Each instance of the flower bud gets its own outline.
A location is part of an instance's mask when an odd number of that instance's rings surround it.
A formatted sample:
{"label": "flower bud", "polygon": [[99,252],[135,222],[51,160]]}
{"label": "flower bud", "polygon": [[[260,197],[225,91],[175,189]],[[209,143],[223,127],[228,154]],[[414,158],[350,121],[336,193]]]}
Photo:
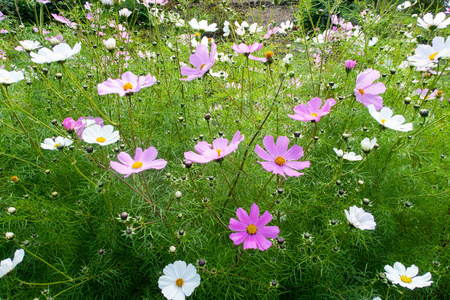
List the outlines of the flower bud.
{"label": "flower bud", "polygon": [[182,197],[182,193],[179,191],[178,191],[175,193],[175,197],[178,199],[180,199]]}
{"label": "flower bud", "polygon": [[9,207],[8,209],[8,213],[13,214],[16,212],[16,208],[14,207]]}
{"label": "flower bud", "polygon": [[174,246],[170,246],[169,250],[171,253],[175,253],[176,251],[176,247]]}
{"label": "flower bud", "polygon": [[103,43],[106,49],[110,52],[114,51],[116,47],[116,40],[114,38],[110,38],[107,40],[103,40]]}
{"label": "flower bud", "polygon": [[14,233],[10,232],[6,232],[5,235],[6,239],[11,240],[12,238],[13,240],[15,236]]}

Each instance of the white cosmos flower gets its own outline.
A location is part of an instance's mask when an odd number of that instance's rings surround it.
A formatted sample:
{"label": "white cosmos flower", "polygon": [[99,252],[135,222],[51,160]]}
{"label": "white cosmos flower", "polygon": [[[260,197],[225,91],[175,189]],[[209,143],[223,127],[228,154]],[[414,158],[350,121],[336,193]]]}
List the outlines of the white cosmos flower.
{"label": "white cosmos flower", "polygon": [[206,32],[216,32],[214,31],[218,30],[217,25],[216,23],[211,23],[213,24],[208,25],[208,22],[205,20],[198,22],[194,17],[189,23],[194,30],[202,30]]}
{"label": "white cosmos flower", "polygon": [[375,145],[377,141],[377,138],[373,138],[371,141],[369,138],[364,138],[361,142],[361,146],[362,150],[366,153],[368,153],[372,150]]}
{"label": "white cosmos flower", "polygon": [[240,36],[244,35],[246,30],[249,26],[249,24],[245,21],[242,22],[242,24],[240,24],[236,21],[235,20],[235,25],[237,28],[235,30],[236,34]]}
{"label": "white cosmos flower", "polygon": [[257,32],[261,32],[263,29],[263,27],[258,27],[258,24],[256,23],[252,23],[254,24],[250,25],[248,31],[249,29],[249,33],[253,34]]}
{"label": "white cosmos flower", "polygon": [[11,262],[10,258],[5,259],[0,262],[0,278],[4,276],[13,270],[23,259],[25,253],[23,249],[19,249],[15,251],[14,258]]}
{"label": "white cosmos flower", "polygon": [[225,36],[225,37],[230,35],[231,32],[230,29],[229,25],[231,24],[227,21],[226,22],[225,20],[223,29],[224,33],[223,36]]}
{"label": "white cosmos flower", "polygon": [[108,51],[113,51],[116,47],[116,40],[114,38],[110,38],[107,40],[103,40],[103,43],[105,47]]}
{"label": "white cosmos flower", "polygon": [[348,152],[350,153],[344,153],[343,158],[344,159],[350,161],[358,161],[362,160],[362,156],[361,155],[357,155],[353,152]]}
{"label": "white cosmos flower", "polygon": [[65,43],[61,43],[53,47],[53,49],[51,50],[47,48],[41,48],[37,54],[33,52],[30,53],[31,59],[34,62],[38,64],[55,62],[58,61],[64,61],[74,55],[81,51],[81,43],[76,43],[72,49],[69,45]]}
{"label": "white cosmos flower", "polygon": [[440,12],[433,18],[433,13],[427,13],[423,18],[423,19],[419,17],[418,20],[418,26],[423,27],[421,28],[432,30],[439,29],[443,29],[450,25],[450,18],[445,19],[447,18],[444,12]]}
{"label": "white cosmos flower", "polygon": [[130,16],[133,13],[126,8],[122,8],[124,9],[119,10],[119,16],[126,17],[126,18]]}
{"label": "white cosmos flower", "polygon": [[31,51],[36,49],[39,48],[40,44],[38,41],[25,40],[23,41],[19,41],[20,44],[25,51]]}
{"label": "white cosmos flower", "polygon": [[447,38],[446,42],[443,37],[435,37],[432,41],[432,46],[428,45],[419,45],[415,50],[415,55],[408,58],[412,65],[419,67],[426,67],[430,66],[431,67],[438,63],[438,60],[443,57],[448,57],[450,54],[450,38]]}
{"label": "white cosmos flower", "polygon": [[403,10],[410,7],[418,2],[417,1],[417,0],[413,3],[409,2],[411,1],[406,1],[403,3],[397,6],[397,10]]}
{"label": "white cosmos flower", "polygon": [[24,76],[22,72],[20,71],[11,71],[9,72],[3,69],[0,69],[0,84],[9,85],[13,83],[15,83],[24,79]]}
{"label": "white cosmos flower", "polygon": [[287,31],[292,30],[293,26],[293,23],[288,20],[285,22],[281,22],[278,32],[279,33],[287,33]]}
{"label": "white cosmos flower", "polygon": [[95,143],[104,146],[111,144],[119,140],[120,136],[119,135],[119,131],[114,131],[114,127],[111,125],[106,125],[102,127],[99,124],[95,124],[90,126],[83,131],[83,140],[88,143]]}
{"label": "white cosmos flower", "polygon": [[364,230],[374,230],[376,226],[373,215],[364,211],[363,209],[358,207],[356,205],[349,208],[349,211],[345,210],[344,210],[348,221],[351,225],[359,229]]}
{"label": "white cosmos flower", "polygon": [[396,262],[393,267],[387,265],[384,267],[386,276],[386,278],[394,284],[398,284],[404,287],[408,288],[412,290],[416,288],[420,288],[429,286],[434,282],[430,280],[432,276],[429,272],[421,276],[417,276],[419,270],[417,266],[413,265],[407,268],[400,262]]}
{"label": "white cosmos flower", "polygon": [[338,158],[344,157],[343,156],[343,150],[335,148],[332,149],[335,151],[335,152]]}
{"label": "white cosmos flower", "polygon": [[376,110],[373,104],[369,104],[368,107],[369,112],[374,119],[383,126],[397,131],[401,131],[405,132],[413,130],[412,123],[408,123],[404,124],[405,118],[401,115],[397,115],[393,116],[393,112],[390,108],[384,107],[378,112]]}
{"label": "white cosmos flower", "polygon": [[64,137],[59,136],[54,140],[50,138],[46,138],[42,144],[41,142],[41,148],[48,150],[56,150],[59,145],[66,146],[70,146],[73,142],[73,141],[69,139]]}
{"label": "white cosmos flower", "polygon": [[174,263],[166,266],[163,271],[164,275],[159,278],[158,282],[158,286],[162,291],[163,295],[168,299],[175,300],[184,300],[186,296],[190,296],[193,292],[196,287],[200,284],[200,276],[197,272],[195,267],[191,264],[187,265],[184,261],[175,261]]}
{"label": "white cosmos flower", "polygon": [[373,39],[369,39],[368,46],[371,47],[369,46],[373,46],[378,42],[378,38],[376,37],[371,38]]}

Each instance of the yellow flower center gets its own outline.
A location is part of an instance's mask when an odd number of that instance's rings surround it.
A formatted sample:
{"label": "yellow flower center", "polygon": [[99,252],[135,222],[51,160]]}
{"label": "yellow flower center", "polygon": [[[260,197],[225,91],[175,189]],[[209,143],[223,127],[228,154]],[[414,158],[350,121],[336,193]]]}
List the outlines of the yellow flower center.
{"label": "yellow flower center", "polygon": [[362,89],[358,89],[359,93],[362,95],[364,95],[364,90]]}
{"label": "yellow flower center", "polygon": [[216,150],[218,154],[218,156],[220,156],[222,151],[221,149],[216,149]]}
{"label": "yellow flower center", "polygon": [[123,86],[123,90],[126,91],[132,89],[133,89],[133,88],[132,84],[128,82],[129,83],[124,84]]}
{"label": "yellow flower center", "polygon": [[382,119],[381,121],[383,125],[384,125],[384,124],[386,120],[387,119]]}
{"label": "yellow flower center", "polygon": [[429,57],[430,60],[434,60],[435,58],[438,54],[438,52],[434,52],[436,53],[431,54]]}
{"label": "yellow flower center", "polygon": [[411,278],[406,276],[407,275],[403,275],[400,277],[401,281],[402,281],[406,283],[411,283],[412,281],[412,279]]}
{"label": "yellow flower center", "polygon": [[438,90],[438,92],[436,94],[437,97],[441,97],[443,94],[443,92]]}
{"label": "yellow flower center", "polygon": [[272,58],[274,54],[272,51],[267,51],[265,54],[265,56],[268,60]]}
{"label": "yellow flower center", "polygon": [[195,36],[198,37],[200,36],[200,33],[196,32],[195,31]]}
{"label": "yellow flower center", "polygon": [[106,142],[104,141],[107,140],[103,137],[99,137],[95,140],[100,143]]}
{"label": "yellow flower center", "polygon": [[279,156],[278,155],[275,159],[275,163],[280,166],[281,166],[285,165],[286,161],[283,157]]}
{"label": "yellow flower center", "polygon": [[248,233],[253,235],[254,234],[257,232],[257,227],[255,225],[251,224],[249,226],[248,224],[247,231]]}
{"label": "yellow flower center", "polygon": [[177,282],[175,282],[178,287],[182,287],[184,283],[183,279],[181,278],[180,278],[175,281]]}
{"label": "yellow flower center", "polygon": [[55,148],[59,146],[61,144],[57,143],[59,144],[55,144],[54,146]]}
{"label": "yellow flower center", "polygon": [[310,113],[311,116],[317,117],[318,115],[318,114],[314,112],[315,113]]}
{"label": "yellow flower center", "polygon": [[205,64],[202,64],[200,68],[201,71],[205,66]]}
{"label": "yellow flower center", "polygon": [[132,168],[137,169],[143,166],[143,162],[137,161],[132,164]]}

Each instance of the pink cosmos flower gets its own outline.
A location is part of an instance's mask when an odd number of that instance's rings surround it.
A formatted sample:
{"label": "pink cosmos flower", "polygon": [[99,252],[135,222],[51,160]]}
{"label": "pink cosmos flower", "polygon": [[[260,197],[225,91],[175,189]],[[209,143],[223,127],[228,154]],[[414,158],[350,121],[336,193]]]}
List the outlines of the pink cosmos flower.
{"label": "pink cosmos flower", "polygon": [[383,98],[377,94],[383,93],[387,90],[385,86],[382,82],[372,83],[376,80],[381,76],[380,72],[372,69],[368,69],[357,76],[356,86],[354,90],[357,101],[361,103],[366,107],[371,104],[373,104],[377,111],[383,107]]}
{"label": "pink cosmos flower", "polygon": [[279,233],[279,228],[276,226],[266,226],[272,219],[271,214],[266,210],[260,218],[259,215],[259,208],[255,202],[251,207],[250,214],[249,216],[243,208],[238,208],[236,212],[239,221],[233,218],[230,218],[229,227],[232,230],[238,232],[230,234],[230,239],[232,239],[235,245],[239,245],[244,242],[243,249],[257,249],[264,251],[271,247],[272,243],[266,238],[276,238]]}
{"label": "pink cosmos flower", "polygon": [[205,141],[199,142],[195,147],[195,149],[199,154],[194,153],[193,151],[185,152],[184,155],[185,159],[193,162],[202,163],[206,163],[215,160],[219,160],[231,153],[237,150],[239,143],[244,140],[245,136],[240,134],[239,129],[235,134],[229,146],[228,143],[228,139],[222,138],[223,137],[214,140],[212,146]]}
{"label": "pink cosmos flower", "polygon": [[77,23],[71,22],[70,20],[56,14],[51,14],[54,18],[56,20],[72,28],[73,29],[77,29]]}
{"label": "pink cosmos flower", "polygon": [[429,89],[425,89],[421,90],[422,89],[417,89],[416,92],[417,95],[420,95],[420,99],[429,100],[431,100],[435,98],[438,92],[438,90],[437,89],[430,93],[429,94]]}
{"label": "pink cosmos flower", "polygon": [[259,58],[252,55],[250,54],[252,53],[259,50],[263,47],[263,43],[258,43],[256,42],[252,45],[247,46],[246,44],[242,43],[238,45],[234,44],[231,48],[237,53],[239,54],[243,54],[249,58],[250,59],[258,61],[266,62],[268,58]]}
{"label": "pink cosmos flower", "polygon": [[268,25],[268,30],[267,35],[266,33],[263,37],[266,39],[269,39],[272,35],[276,34],[279,30],[279,28],[278,27],[274,27],[273,29],[270,28],[271,24]]}
{"label": "pink cosmos flower", "polygon": [[185,81],[190,81],[197,78],[201,77],[207,72],[208,72],[215,62],[215,58],[217,50],[216,44],[213,42],[211,45],[211,52],[210,54],[206,45],[201,44],[196,47],[195,53],[190,56],[189,61],[196,68],[192,68],[187,66],[181,66],[181,76],[189,76],[186,78],[180,78],[180,80]]}
{"label": "pink cosmos flower", "polygon": [[168,3],[168,0],[142,0],[141,2],[138,0],[139,3],[143,4],[148,7],[150,6],[148,5],[154,5],[158,4],[162,6],[163,6]]}
{"label": "pink cosmos flower", "polygon": [[297,177],[304,174],[296,171],[293,169],[302,170],[310,166],[310,161],[297,161],[304,155],[302,147],[294,144],[288,151],[289,139],[285,136],[279,136],[275,145],[273,136],[266,136],[263,140],[264,147],[267,149],[268,153],[257,144],[254,151],[263,159],[267,161],[263,162],[258,161],[266,171],[271,172],[274,174],[279,174],[286,178],[286,176],[284,175]]}
{"label": "pink cosmos flower", "polygon": [[346,60],[344,65],[345,65],[346,72],[348,73],[354,68],[356,64],[356,60]]}
{"label": "pink cosmos flower", "polygon": [[295,115],[287,115],[292,119],[300,121],[312,121],[319,122],[321,117],[327,115],[330,111],[332,105],[336,104],[335,100],[331,98],[326,100],[326,101],[322,108],[320,108],[322,103],[322,99],[315,97],[309,101],[307,105],[303,104],[296,106],[294,109]]}
{"label": "pink cosmos flower", "polygon": [[137,148],[135,155],[133,160],[127,152],[121,152],[117,155],[120,162],[111,161],[110,164],[113,169],[119,173],[124,175],[127,177],[134,173],[139,173],[142,171],[149,169],[161,169],[165,167],[167,163],[167,161],[163,159],[159,159],[155,160],[158,154],[158,152],[154,147],[150,147],[143,152],[141,148]]}
{"label": "pink cosmos flower", "polygon": [[121,79],[109,79],[102,83],[98,84],[98,95],[104,95],[114,93],[118,93],[122,97],[131,93],[135,93],[139,92],[142,88],[152,86],[156,82],[156,78],[148,74],[145,76],[138,76],[129,71],[122,74]]}

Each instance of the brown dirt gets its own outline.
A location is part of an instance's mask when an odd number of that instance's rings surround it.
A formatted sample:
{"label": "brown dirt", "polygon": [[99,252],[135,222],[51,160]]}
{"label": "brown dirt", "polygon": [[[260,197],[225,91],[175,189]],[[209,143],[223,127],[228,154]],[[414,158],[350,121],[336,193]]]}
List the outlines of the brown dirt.
{"label": "brown dirt", "polygon": [[[294,6],[296,1],[292,1],[280,0],[278,5],[273,5],[273,1],[253,0],[229,0],[229,6],[238,12],[242,14],[245,19],[248,23],[258,22],[260,24],[264,25],[271,21],[275,21],[278,25],[279,24],[288,20],[292,21],[294,20],[293,13],[297,8]],[[260,12],[260,6],[265,6],[266,8]]]}

